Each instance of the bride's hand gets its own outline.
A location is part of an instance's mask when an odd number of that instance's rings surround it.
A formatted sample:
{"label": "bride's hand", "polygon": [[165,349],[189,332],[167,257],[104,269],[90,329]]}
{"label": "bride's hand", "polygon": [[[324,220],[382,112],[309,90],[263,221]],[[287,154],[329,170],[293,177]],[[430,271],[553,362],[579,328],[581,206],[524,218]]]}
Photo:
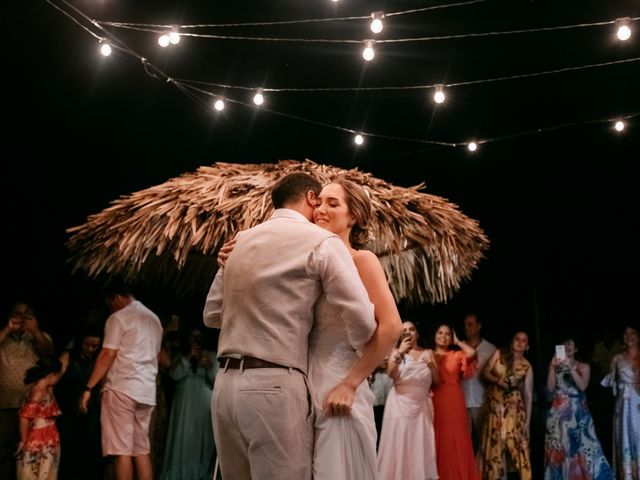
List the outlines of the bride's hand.
{"label": "bride's hand", "polygon": [[229,255],[234,248],[235,247],[236,239],[234,238],[225,243],[221,248],[218,253],[217,260],[218,265],[220,268],[224,268]]}
{"label": "bride's hand", "polygon": [[347,385],[341,382],[329,392],[323,403],[323,412],[328,417],[349,415],[355,396],[355,390]]}

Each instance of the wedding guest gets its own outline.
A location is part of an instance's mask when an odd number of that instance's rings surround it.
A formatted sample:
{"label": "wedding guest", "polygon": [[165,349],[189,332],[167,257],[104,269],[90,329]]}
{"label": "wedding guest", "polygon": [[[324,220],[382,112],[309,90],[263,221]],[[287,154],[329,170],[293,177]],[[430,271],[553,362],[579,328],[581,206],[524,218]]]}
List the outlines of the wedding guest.
{"label": "wedding guest", "polygon": [[431,388],[432,383],[437,383],[439,376],[433,352],[418,346],[418,333],[414,322],[407,321],[403,323],[403,333],[396,349],[392,351],[388,365],[387,372],[393,383],[393,387],[389,393],[386,404],[378,453],[378,468],[380,480],[414,479],[427,480],[438,478]]}
{"label": "wedding guest", "polygon": [[482,324],[479,320],[477,314],[471,313],[465,316],[464,321],[465,342],[470,346],[475,349],[477,358],[477,368],[472,376],[462,381],[462,386],[465,398],[469,423],[469,429],[471,433],[474,450],[477,450],[479,440],[480,428],[480,411],[483,403],[484,395],[484,380],[482,377],[482,370],[486,363],[496,350],[494,345],[482,337]]}
{"label": "wedding guest", "polygon": [[212,478],[216,456],[213,434],[211,427],[211,399],[214,380],[217,370],[216,353],[205,349],[201,332],[197,328],[183,333],[182,350],[173,355],[169,376],[176,382],[175,390],[169,420],[166,451],[161,480],[194,480]]}
{"label": "wedding guest", "polygon": [[614,416],[613,466],[618,480],[640,480],[640,348],[639,343],[640,331],[637,327],[629,325],[624,330],[623,341],[625,352],[615,355],[611,364],[611,371],[603,381],[602,385],[613,387],[616,398]]}
{"label": "wedding guest", "polygon": [[387,356],[383,361],[369,377],[368,380],[369,385],[375,397],[373,402],[374,416],[377,434],[377,447],[379,446],[380,436],[386,400],[393,385],[392,379],[388,376],[387,372],[389,357]]}
{"label": "wedding guest", "polygon": [[553,392],[553,399],[546,424],[545,447],[545,461],[544,480],[613,480],[614,476],[596,436],[593,419],[587,405],[585,391],[589,383],[591,373],[589,364],[578,361],[575,357],[577,346],[573,337],[566,337],[563,342],[565,357],[553,356],[549,366],[547,380],[547,389]]}
{"label": "wedding guest", "polygon": [[483,480],[499,480],[506,476],[511,466],[519,475],[521,480],[531,480],[532,474],[530,456],[529,434],[532,409],[533,373],[531,365],[524,356],[529,347],[528,336],[525,332],[517,332],[508,347],[496,351],[484,368],[483,375],[490,382],[485,391],[485,403],[482,414],[484,418],[478,458]]}
{"label": "wedding guest", "polygon": [[441,480],[477,480],[478,472],[474,458],[472,442],[469,430],[464,396],[461,385],[461,379],[472,377],[475,367],[476,351],[470,346],[459,339],[452,328],[446,324],[440,324],[437,329],[435,335],[435,356],[440,377],[440,381],[434,389],[434,419],[438,472]]}
{"label": "wedding guest", "polygon": [[61,363],[56,357],[43,357],[25,373],[24,384],[31,385],[28,395],[19,412],[19,419],[20,441],[17,452],[17,480],[56,480],[60,456],[60,439],[55,420],[61,413],[53,394],[53,386],[57,382],[59,373],[61,369]]}
{"label": "wedding guest", "polygon": [[78,404],[78,399],[81,395],[92,371],[102,340],[102,335],[98,327],[92,328],[84,328],[75,338],[70,348],[61,354],[60,359],[62,367],[60,379],[55,388],[55,394],[62,413],[58,421],[61,443],[61,455],[59,473],[59,477],[66,480],[85,479],[89,470],[96,477],[100,477],[103,466],[101,450],[100,417],[100,404],[98,396],[93,397],[89,403],[87,414],[80,412]]}
{"label": "wedding guest", "polygon": [[31,307],[24,303],[16,303],[10,312],[7,324],[0,331],[0,479],[10,479],[16,476],[16,464],[14,456],[19,439],[18,418],[18,411],[28,391],[28,387],[24,383],[25,374],[28,369],[36,364],[39,356],[53,354],[53,343],[50,336],[45,332],[41,330],[35,313]]}

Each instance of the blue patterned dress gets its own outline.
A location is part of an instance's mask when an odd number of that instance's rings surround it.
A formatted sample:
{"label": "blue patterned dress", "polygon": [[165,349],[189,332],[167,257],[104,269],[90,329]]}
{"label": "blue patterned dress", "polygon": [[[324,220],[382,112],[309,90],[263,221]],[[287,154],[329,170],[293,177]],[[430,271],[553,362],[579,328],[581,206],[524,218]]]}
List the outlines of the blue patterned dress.
{"label": "blue patterned dress", "polygon": [[556,385],[553,399],[546,426],[545,447],[545,465],[544,480],[614,480],[614,475],[604,455],[599,441],[596,436],[592,417],[588,409],[585,393],[576,386],[568,365],[557,365],[555,370],[556,376]]}
{"label": "blue patterned dress", "polygon": [[613,387],[616,398],[614,413],[614,424],[613,461],[618,480],[640,480],[640,366],[635,366],[625,354],[617,354],[612,361],[612,372],[602,381],[602,385]]}

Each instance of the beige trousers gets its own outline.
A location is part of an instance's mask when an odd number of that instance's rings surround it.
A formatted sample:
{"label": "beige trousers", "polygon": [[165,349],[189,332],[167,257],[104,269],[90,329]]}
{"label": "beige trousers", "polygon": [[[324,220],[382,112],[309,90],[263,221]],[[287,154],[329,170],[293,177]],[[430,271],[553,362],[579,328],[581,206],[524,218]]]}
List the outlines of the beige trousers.
{"label": "beige trousers", "polygon": [[223,480],[312,480],[313,433],[313,410],[305,376],[296,370],[277,368],[261,368],[245,370],[229,369],[225,372],[222,366],[217,375],[212,400],[213,426],[221,473]]}

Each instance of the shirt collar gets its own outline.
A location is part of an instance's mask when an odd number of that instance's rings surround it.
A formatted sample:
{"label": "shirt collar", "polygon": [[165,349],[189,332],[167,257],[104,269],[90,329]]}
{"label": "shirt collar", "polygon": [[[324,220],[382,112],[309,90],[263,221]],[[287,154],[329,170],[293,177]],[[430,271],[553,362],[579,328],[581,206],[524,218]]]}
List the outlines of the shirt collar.
{"label": "shirt collar", "polygon": [[286,218],[301,221],[310,222],[305,216],[298,212],[294,210],[285,208],[281,208],[275,210],[270,219],[281,218]]}

